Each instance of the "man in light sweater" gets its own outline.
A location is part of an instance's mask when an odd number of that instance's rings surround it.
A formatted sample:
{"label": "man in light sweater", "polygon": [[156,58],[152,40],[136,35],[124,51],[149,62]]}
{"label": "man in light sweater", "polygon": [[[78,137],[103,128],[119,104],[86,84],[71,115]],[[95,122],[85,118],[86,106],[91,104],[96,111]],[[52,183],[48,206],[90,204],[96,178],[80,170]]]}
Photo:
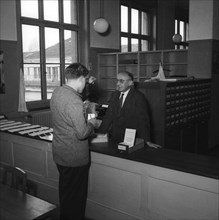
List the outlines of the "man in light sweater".
{"label": "man in light sweater", "polygon": [[87,195],[88,177],[90,161],[89,154],[88,137],[92,134],[95,127],[98,123],[94,118],[87,121],[84,114],[84,108],[81,94],[89,77],[89,72],[86,67],[79,63],[73,63],[66,68],[65,71],[66,84],[55,89],[52,96],[50,104],[53,124],[53,135],[52,149],[54,162],[56,163],[59,173],[59,189],[60,211],[60,220],[66,220],[70,219],[79,220],[84,219]]}

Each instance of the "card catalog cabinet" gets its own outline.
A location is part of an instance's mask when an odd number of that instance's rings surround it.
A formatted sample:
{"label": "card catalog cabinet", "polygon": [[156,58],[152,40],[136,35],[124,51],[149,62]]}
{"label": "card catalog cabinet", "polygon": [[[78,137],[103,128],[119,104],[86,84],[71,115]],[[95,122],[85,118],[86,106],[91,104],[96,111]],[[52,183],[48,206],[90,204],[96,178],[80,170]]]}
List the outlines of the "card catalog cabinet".
{"label": "card catalog cabinet", "polygon": [[149,103],[150,108],[152,133],[152,141],[165,147],[166,148],[189,152],[200,153],[205,153],[208,147],[208,125],[210,114],[211,83],[210,79],[187,79],[185,80],[181,80],[174,82],[158,82],[136,83],[136,88],[144,93]]}

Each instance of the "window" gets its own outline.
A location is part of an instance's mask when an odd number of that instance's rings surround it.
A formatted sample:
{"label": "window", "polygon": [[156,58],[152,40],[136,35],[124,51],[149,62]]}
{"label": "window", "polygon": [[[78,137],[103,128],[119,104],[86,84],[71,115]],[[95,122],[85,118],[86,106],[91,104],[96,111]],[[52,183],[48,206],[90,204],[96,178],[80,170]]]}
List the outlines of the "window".
{"label": "window", "polygon": [[188,36],[188,23],[184,21],[178,20],[176,18],[175,23],[175,34],[180,34],[182,37],[182,39],[181,43],[180,43],[176,45],[175,44],[175,49],[184,49],[188,48],[188,42],[187,44]]}
{"label": "window", "polygon": [[149,17],[150,17],[148,12],[122,4],[121,7],[121,52],[125,52],[132,51],[130,52],[139,51],[147,51],[149,50],[151,37],[149,34],[150,34],[150,26],[151,26],[149,22],[150,21]]}
{"label": "window", "polygon": [[78,7],[77,0],[33,0],[29,1],[25,0],[20,0],[18,10],[20,17],[20,31],[22,56],[22,65],[24,74],[25,88],[25,99],[27,103],[48,103],[54,89],[58,86],[62,84],[64,80],[61,74],[67,65],[73,62],[78,62],[78,34],[79,30],[77,9]]}

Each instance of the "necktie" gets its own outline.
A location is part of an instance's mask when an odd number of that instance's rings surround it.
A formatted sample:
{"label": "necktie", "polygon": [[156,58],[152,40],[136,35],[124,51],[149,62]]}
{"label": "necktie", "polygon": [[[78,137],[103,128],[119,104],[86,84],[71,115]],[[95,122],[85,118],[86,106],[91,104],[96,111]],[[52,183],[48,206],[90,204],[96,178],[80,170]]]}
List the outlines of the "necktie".
{"label": "necktie", "polygon": [[121,109],[122,108],[123,100],[124,93],[121,93],[119,100],[119,108]]}

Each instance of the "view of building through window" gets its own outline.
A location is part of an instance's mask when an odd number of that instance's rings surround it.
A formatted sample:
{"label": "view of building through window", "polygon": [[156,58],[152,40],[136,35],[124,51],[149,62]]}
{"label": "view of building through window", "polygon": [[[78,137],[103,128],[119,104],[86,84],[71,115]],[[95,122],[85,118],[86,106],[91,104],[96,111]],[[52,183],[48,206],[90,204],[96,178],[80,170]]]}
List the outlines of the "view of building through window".
{"label": "view of building through window", "polygon": [[[78,58],[78,50],[77,46],[78,36],[78,29],[75,31],[75,25],[77,25],[77,4],[76,0],[67,0],[61,1],[63,5],[63,13],[59,13],[59,0],[42,1],[38,0],[27,1],[25,0],[21,0],[21,28],[22,38],[23,66],[25,86],[25,99],[27,102],[32,101],[41,101],[50,99],[53,91],[57,86],[61,85],[61,69],[73,62],[77,62]],[[43,19],[39,17],[39,15],[43,15]],[[61,63],[65,63],[62,67]]]}

